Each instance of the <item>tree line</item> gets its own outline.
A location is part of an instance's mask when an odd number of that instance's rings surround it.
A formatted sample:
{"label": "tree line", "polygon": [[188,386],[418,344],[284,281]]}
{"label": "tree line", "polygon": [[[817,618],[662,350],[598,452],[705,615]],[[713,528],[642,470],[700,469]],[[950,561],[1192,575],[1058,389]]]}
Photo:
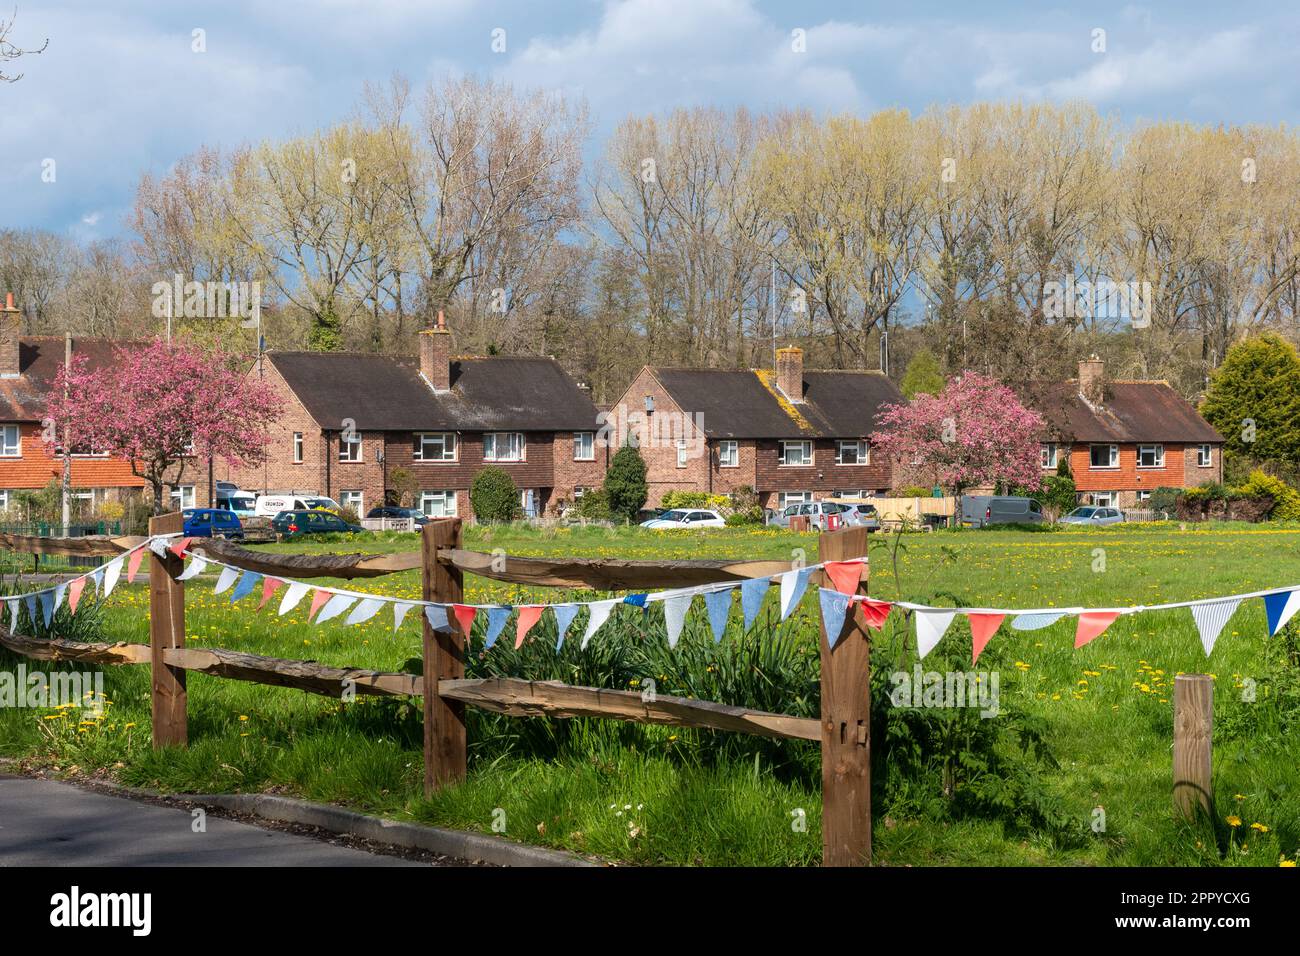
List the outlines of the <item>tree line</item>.
{"label": "tree line", "polygon": [[[150,288],[176,274],[199,281],[260,281],[268,347],[413,352],[415,332],[445,309],[462,352],[554,354],[604,402],[614,399],[642,363],[743,367],[770,364],[773,339],[804,346],[809,367],[888,369],[898,379],[913,358],[944,376],[967,368],[1008,381],[1070,375],[1081,354],[1098,351],[1115,377],[1166,378],[1188,396],[1199,394],[1235,339],[1266,328],[1294,338],[1300,297],[1300,139],[1286,127],[1204,127],[1170,121],[1123,125],[1086,105],[1000,103],[821,117],[797,109],[766,113],[700,108],[625,118],[597,145],[584,102],[560,93],[525,91],[475,76],[433,82],[419,91],[400,76],[366,88],[349,117],[322,129],[237,148],[206,146],[138,184],[126,239],[83,246],[34,229],[0,233],[0,282],[20,295],[30,332],[135,336],[159,330]],[[185,321],[183,333],[252,345],[252,331]]]}

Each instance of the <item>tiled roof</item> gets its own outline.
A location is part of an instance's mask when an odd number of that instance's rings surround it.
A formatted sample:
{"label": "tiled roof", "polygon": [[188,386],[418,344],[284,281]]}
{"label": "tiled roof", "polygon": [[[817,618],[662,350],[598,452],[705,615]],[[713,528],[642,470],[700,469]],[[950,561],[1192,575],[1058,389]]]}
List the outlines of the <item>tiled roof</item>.
{"label": "tiled roof", "polygon": [[1134,442],[1221,443],[1224,439],[1204,418],[1165,381],[1107,381],[1104,386],[1102,403],[1094,409],[1079,393],[1079,383],[1075,380],[1060,382],[1040,382],[1029,385],[1026,398],[1048,421],[1048,438],[1090,442],[1130,443]]}

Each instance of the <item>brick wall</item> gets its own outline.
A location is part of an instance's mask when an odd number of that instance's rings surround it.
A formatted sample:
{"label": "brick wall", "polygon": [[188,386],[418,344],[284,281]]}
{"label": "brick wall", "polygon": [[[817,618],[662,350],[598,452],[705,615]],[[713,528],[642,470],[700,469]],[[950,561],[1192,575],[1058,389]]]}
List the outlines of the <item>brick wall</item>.
{"label": "brick wall", "polygon": [[[41,489],[53,481],[62,481],[63,458],[51,454],[43,440],[41,425],[30,422],[9,422],[0,424],[18,424],[21,456],[17,457],[0,457],[0,489]],[[105,457],[73,457],[71,475],[72,487],[77,489],[96,488],[142,488],[146,482],[132,474],[129,462],[121,458]]]}
{"label": "brick wall", "polygon": [[1070,468],[1078,491],[1148,491],[1160,487],[1184,487],[1185,455],[1183,444],[1164,443],[1165,463],[1162,468],[1141,468],[1137,466],[1138,444],[1119,444],[1117,468],[1092,468],[1090,462],[1090,443],[1075,443],[1070,450]]}
{"label": "brick wall", "polygon": [[557,509],[561,501],[572,502],[574,487],[595,488],[602,486],[607,467],[607,459],[611,458],[614,450],[603,446],[596,441],[593,428],[593,448],[594,460],[574,460],[574,436],[572,432],[556,433],[554,437],[553,456],[553,490],[550,501],[552,510]]}
{"label": "brick wall", "polygon": [[[307,491],[324,492],[325,484],[324,466],[325,444],[320,425],[314,420],[281,376],[271,360],[263,360],[263,378],[284,404],[281,416],[269,428],[268,460],[265,465],[252,468],[230,468],[219,460],[214,469],[216,480],[230,481],[249,491],[260,493],[287,491]],[[293,435],[296,431],[303,434],[303,461],[296,463],[293,459]],[[255,367],[248,375],[256,378],[258,371]],[[206,468],[202,476],[206,480]]]}

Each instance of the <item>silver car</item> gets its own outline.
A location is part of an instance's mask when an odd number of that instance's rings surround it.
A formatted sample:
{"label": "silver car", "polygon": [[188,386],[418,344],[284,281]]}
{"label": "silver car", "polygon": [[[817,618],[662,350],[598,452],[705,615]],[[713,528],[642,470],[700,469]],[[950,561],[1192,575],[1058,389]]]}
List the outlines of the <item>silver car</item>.
{"label": "silver car", "polygon": [[866,524],[866,515],[860,513],[851,505],[827,501],[815,501],[787,505],[784,509],[772,513],[767,520],[769,525],[788,528],[790,524],[790,519],[796,516],[809,518],[809,529],[819,531],[826,530],[827,516],[834,515],[839,516],[839,525],[845,527]]}
{"label": "silver car", "polygon": [[1093,526],[1103,526],[1121,523],[1125,520],[1121,511],[1117,508],[1105,506],[1081,506],[1068,513],[1060,519],[1062,524]]}

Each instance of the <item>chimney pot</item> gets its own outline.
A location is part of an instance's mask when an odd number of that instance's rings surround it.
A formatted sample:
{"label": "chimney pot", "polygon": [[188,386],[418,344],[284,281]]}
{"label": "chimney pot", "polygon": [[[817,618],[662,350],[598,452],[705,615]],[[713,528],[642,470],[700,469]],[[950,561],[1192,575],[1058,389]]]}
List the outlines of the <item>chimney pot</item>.
{"label": "chimney pot", "polygon": [[776,360],[776,385],[791,403],[803,403],[803,351],[797,347],[786,347],[778,350]]}

